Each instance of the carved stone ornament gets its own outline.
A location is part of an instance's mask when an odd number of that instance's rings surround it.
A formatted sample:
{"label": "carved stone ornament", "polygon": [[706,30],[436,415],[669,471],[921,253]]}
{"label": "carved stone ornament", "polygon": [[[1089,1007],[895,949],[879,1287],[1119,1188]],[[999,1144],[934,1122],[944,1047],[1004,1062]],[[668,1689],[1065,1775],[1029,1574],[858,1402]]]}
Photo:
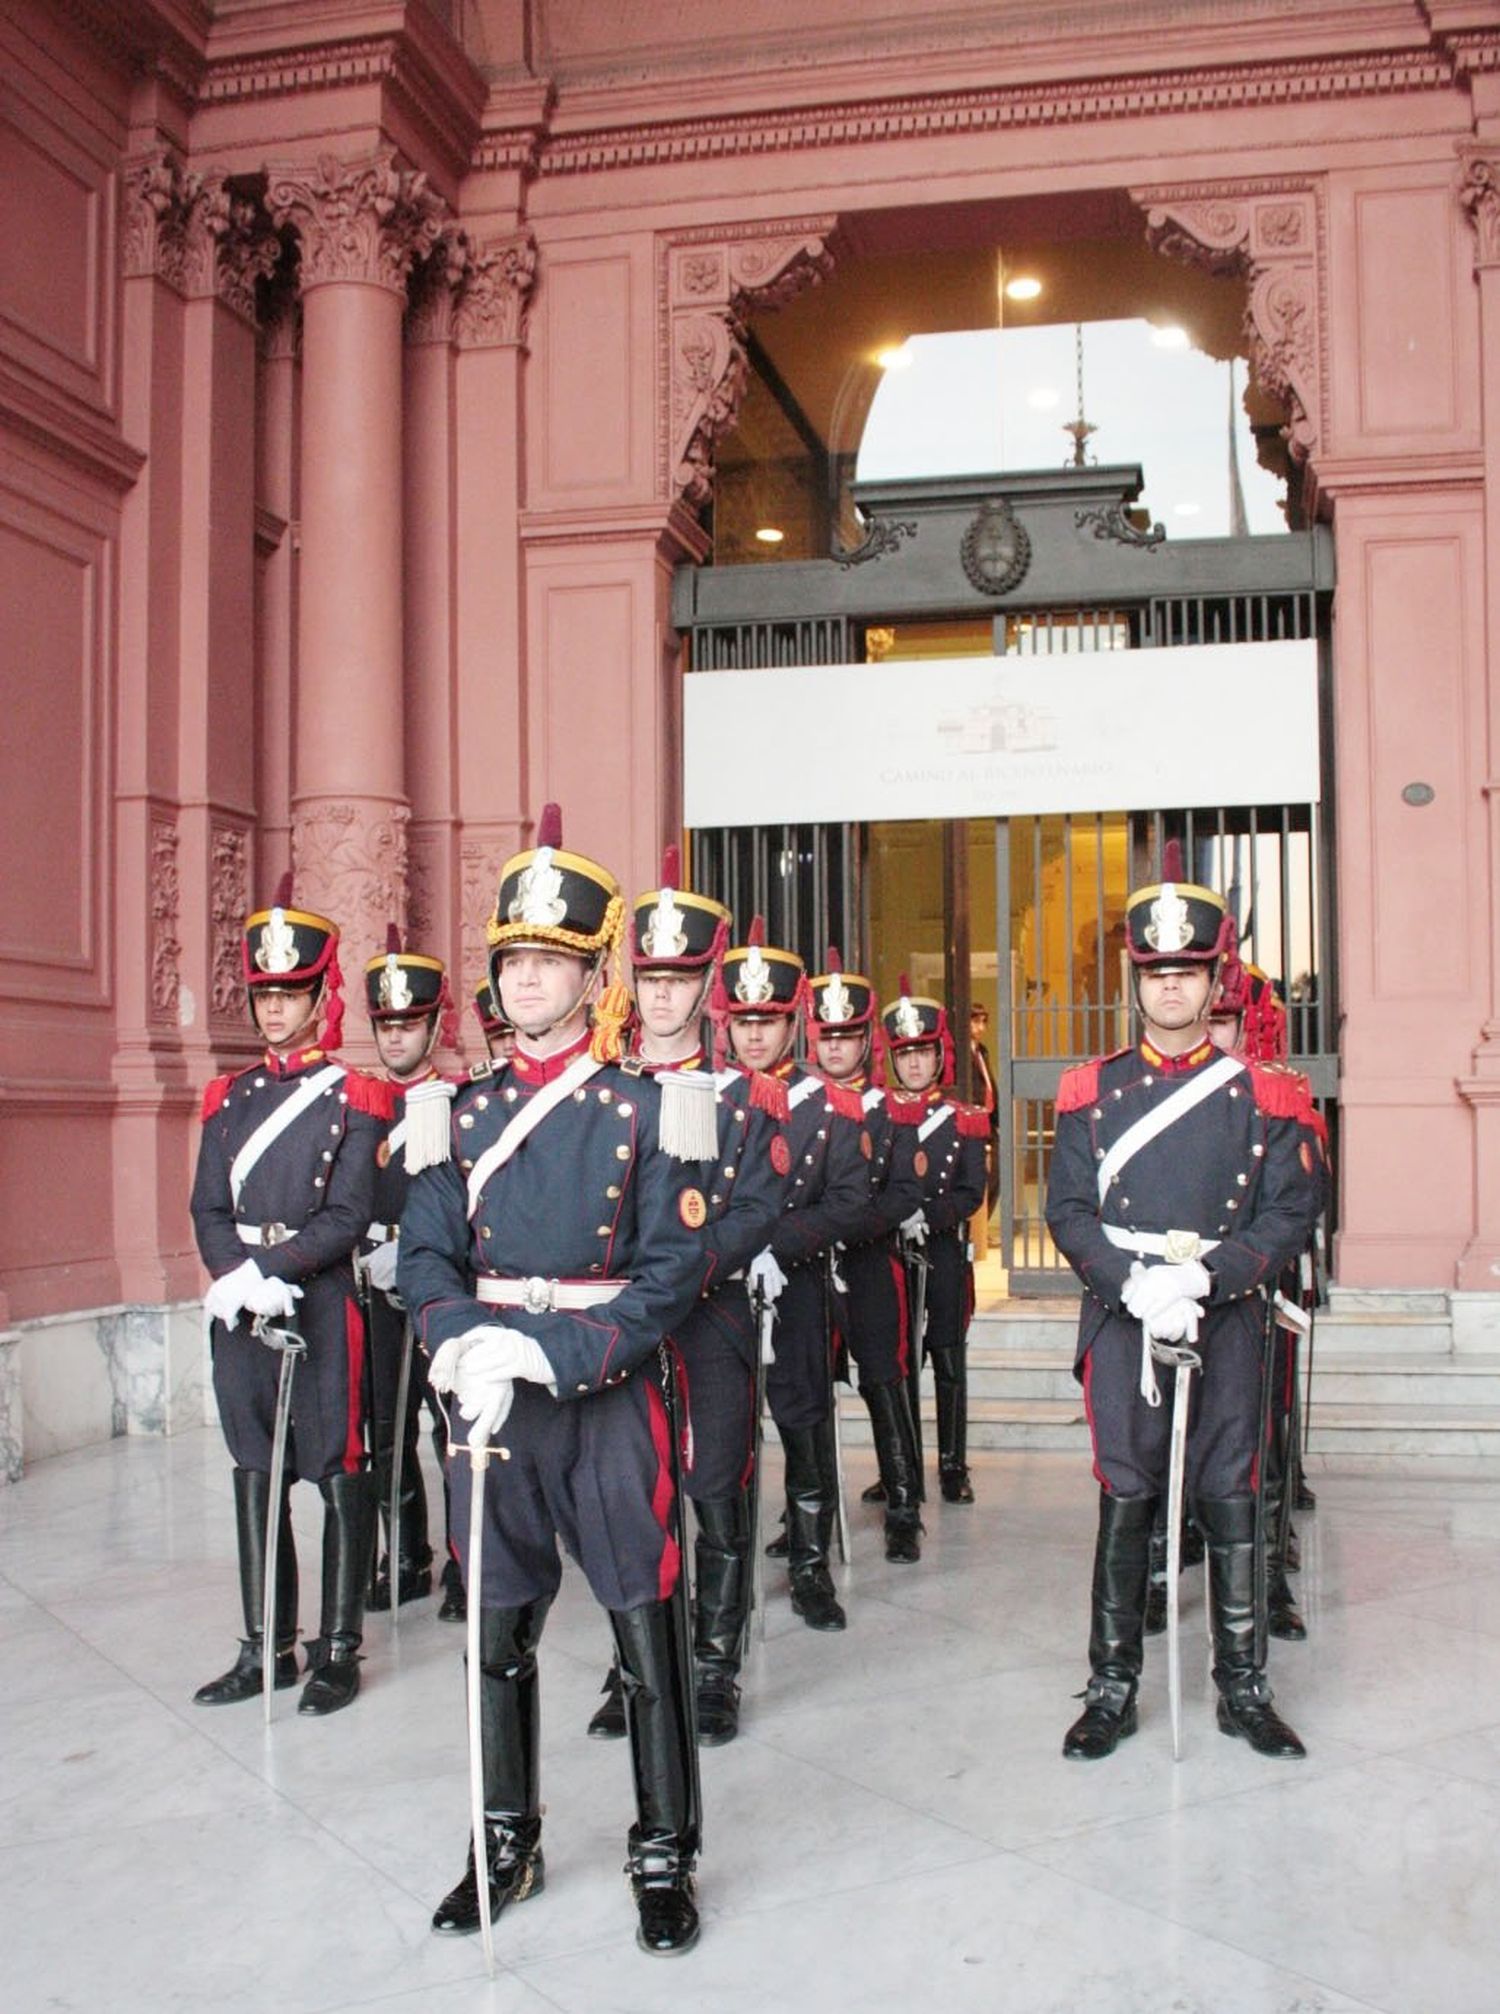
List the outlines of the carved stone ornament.
{"label": "carved stone ornament", "polygon": [[466,233],[452,220],[442,226],[436,245],[425,261],[415,267],[411,278],[404,336],[411,345],[435,344],[447,345],[454,339],[457,299],[468,269],[470,254]]}
{"label": "carved stone ornament", "polygon": [[316,285],[340,282],[370,282],[404,295],[413,264],[428,257],[437,243],[446,214],[441,198],[428,187],[426,174],[396,166],[395,156],[387,151],[360,162],[346,163],[331,155],[320,156],[315,164],[277,168],[270,172],[265,202],[278,227],[289,225],[297,232],[300,248],[300,285],[303,292]]}
{"label": "carved stone ornament", "polygon": [[960,542],[960,557],[966,577],[978,593],[994,598],[1012,591],[1026,575],[1031,561],[1031,538],[1007,500],[990,499],[983,502]]}
{"label": "carved stone ornament", "polygon": [[692,234],[667,241],[665,248],[663,347],[666,379],[663,402],[667,425],[661,480],[665,494],[699,506],[711,496],[717,443],[735,424],[746,381],[745,323],[749,312],[779,308],[832,271],[833,217],[771,222],[701,239]]}
{"label": "carved stone ornament", "polygon": [[833,557],[840,568],[846,569],[872,561],[898,549],[904,539],[915,537],[918,529],[917,520],[885,520],[872,515],[867,522],[865,535],[858,545],[846,550],[834,550]]}
{"label": "carved stone ornament", "polygon": [[187,298],[218,297],[245,320],[255,322],[255,281],[272,270],[282,249],[260,204],[231,188],[222,171],[189,171],[168,149],[160,149],[125,166],[124,269],[128,277],[155,275]]}
{"label": "carved stone ornament", "polygon": [[456,308],[456,337],[460,348],[520,346],[524,344],[527,308],[534,283],[537,257],[534,237],[528,229],[469,246],[469,256]]}
{"label": "carved stone ornament", "polygon": [[1164,525],[1159,520],[1146,528],[1134,524],[1125,503],[1118,501],[1109,505],[1077,509],[1074,515],[1075,529],[1091,531],[1096,539],[1112,541],[1129,547],[1154,551],[1166,538]]}
{"label": "carved stone ornament", "polygon": [[241,949],[243,923],[248,910],[248,840],[244,830],[216,826],[212,831],[210,880],[211,947],[210,998],[211,1013],[220,1020],[237,1019],[244,1009]]}
{"label": "carved stone ornament", "polygon": [[1465,150],[1460,154],[1463,173],[1458,199],[1476,232],[1476,268],[1500,265],[1500,155],[1481,154]]}
{"label": "carved stone ornament", "polygon": [[404,929],[406,912],[407,807],[388,803],[320,800],[298,807],[293,816],[292,857],[299,905],[321,913],[338,923],[347,952],[340,957],[347,970],[356,971],[384,948],[389,921]]}
{"label": "carved stone ornament", "polygon": [[492,842],[466,838],[460,849],[462,964],[465,974],[482,976],[487,972],[488,948],[486,927],[492,913],[500,863],[508,850],[499,839]]}
{"label": "carved stone ornament", "polygon": [[1137,190],[1131,197],[1147,214],[1147,242],[1161,254],[1221,276],[1246,276],[1251,284],[1244,327],[1251,370],[1258,384],[1285,404],[1289,418],[1283,430],[1292,457],[1301,463],[1314,453],[1322,432],[1323,320],[1320,306],[1321,220],[1316,192],[1310,188],[1272,182],[1220,188]]}
{"label": "carved stone ornament", "polygon": [[181,987],[179,923],[180,915],[179,832],[169,820],[153,820],[150,845],[151,960],[150,987],[151,1020],[173,1026],[177,1019]]}

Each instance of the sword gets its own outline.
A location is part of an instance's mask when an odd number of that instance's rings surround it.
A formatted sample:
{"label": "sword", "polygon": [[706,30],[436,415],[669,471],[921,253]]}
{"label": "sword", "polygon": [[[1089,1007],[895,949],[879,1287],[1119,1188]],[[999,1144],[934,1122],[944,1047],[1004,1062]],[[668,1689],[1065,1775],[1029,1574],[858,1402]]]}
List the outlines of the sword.
{"label": "sword", "polygon": [[1153,1359],[1175,1370],[1170,1449],[1167,1520],[1167,1637],[1170,1722],[1174,1762],[1181,1760],[1181,1684],[1179,1624],[1179,1579],[1181,1568],[1181,1536],[1191,1377],[1203,1364],[1198,1352],[1185,1344],[1171,1344],[1153,1340],[1149,1343]]}
{"label": "sword", "polygon": [[1263,1671],[1268,1651],[1268,1594],[1267,1575],[1268,1543],[1265,1482],[1274,1425],[1274,1371],[1277,1298],[1274,1291],[1266,1291],[1263,1338],[1253,1543],[1254,1645],[1256,1664]]}
{"label": "sword", "polygon": [[306,1354],[307,1343],[296,1329],[273,1324],[268,1317],[260,1316],[253,1320],[252,1332],[259,1341],[280,1354],[278,1385],[273,1431],[269,1494],[265,1543],[262,1610],[262,1686],[264,1723],[271,1723],[276,1657],[276,1593],[282,1501],[285,1485],[285,1457],[294,1375],[297,1361]]}
{"label": "sword", "polygon": [[756,1331],[752,1444],[752,1470],[749,1482],[749,1523],[751,1539],[751,1583],[750,1608],[761,1642],[765,1642],[766,1622],[764,1595],[764,1554],[760,1543],[761,1479],[764,1404],[767,1369],[772,1353],[772,1330],[775,1318],[775,1305],[758,1285],[750,1298]]}
{"label": "sword", "polygon": [[687,1761],[690,1807],[701,1842],[703,1807],[698,1742],[697,1690],[694,1675],[693,1638],[685,1500],[681,1475],[681,1418],[674,1349],[664,1338],[658,1350],[669,1433],[673,1504],[672,1517],[673,1533],[679,1549],[679,1573],[671,1601],[679,1654],[679,1665],[684,1677]]}
{"label": "sword", "polygon": [[[491,1451],[488,1444],[468,1447],[472,1475],[469,1532],[467,1587],[473,1597],[466,1602],[466,1688],[471,1834],[482,1945],[488,1977],[495,1976],[495,1958],[490,1907],[488,1850],[485,1830],[484,1785],[481,1703],[480,1630],[485,1479]],[[453,1445],[450,1422],[450,1451]]]}
{"label": "sword", "polygon": [[908,1369],[907,1376],[917,1473],[916,1480],[918,1498],[925,1501],[925,1469],[921,1415],[921,1385],[928,1273],[932,1262],[915,1242],[902,1243],[902,1258],[908,1274],[911,1302]]}
{"label": "sword", "polygon": [[398,1629],[400,1557],[400,1510],[404,1460],[405,1420],[409,1403],[415,1332],[408,1318],[403,1324],[402,1353],[397,1385],[388,1516],[388,1557],[391,1598],[390,1611],[393,1631]]}
{"label": "sword", "polygon": [[823,1291],[825,1346],[829,1367],[829,1388],[835,1480],[835,1535],[841,1564],[849,1564],[850,1547],[841,1430],[841,1413],[833,1371],[832,1334],[832,1305],[834,1262],[832,1249],[824,1252]]}

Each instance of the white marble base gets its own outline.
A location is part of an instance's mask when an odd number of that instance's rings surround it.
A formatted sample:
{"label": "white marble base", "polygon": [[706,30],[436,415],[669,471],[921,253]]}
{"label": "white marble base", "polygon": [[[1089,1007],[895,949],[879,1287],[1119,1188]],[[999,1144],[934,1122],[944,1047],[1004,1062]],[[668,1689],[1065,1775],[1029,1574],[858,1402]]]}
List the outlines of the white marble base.
{"label": "white marble base", "polygon": [[1450,1297],[1454,1354],[1500,1354],[1500,1293],[1455,1292]]}
{"label": "white marble base", "polygon": [[168,1435],[205,1424],[208,1357],[199,1302],[149,1307],[118,1307],[66,1315],[21,1325],[0,1342],[0,1481],[19,1479],[23,1459],[31,1463],[123,1435]]}
{"label": "white marble base", "polygon": [[20,1481],[23,1469],[23,1416],[20,1361],[20,1337],[17,1331],[0,1332],[0,1484]]}

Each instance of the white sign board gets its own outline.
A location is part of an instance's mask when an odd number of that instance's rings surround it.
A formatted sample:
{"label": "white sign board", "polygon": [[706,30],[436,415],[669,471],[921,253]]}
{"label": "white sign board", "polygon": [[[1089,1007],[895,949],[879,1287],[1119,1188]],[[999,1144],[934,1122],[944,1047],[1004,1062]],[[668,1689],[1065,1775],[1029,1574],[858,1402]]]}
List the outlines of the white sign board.
{"label": "white sign board", "polygon": [[684,681],[684,818],[694,828],[1317,802],[1320,793],[1316,642],[1297,640],[1041,656],[946,659],[689,674]]}

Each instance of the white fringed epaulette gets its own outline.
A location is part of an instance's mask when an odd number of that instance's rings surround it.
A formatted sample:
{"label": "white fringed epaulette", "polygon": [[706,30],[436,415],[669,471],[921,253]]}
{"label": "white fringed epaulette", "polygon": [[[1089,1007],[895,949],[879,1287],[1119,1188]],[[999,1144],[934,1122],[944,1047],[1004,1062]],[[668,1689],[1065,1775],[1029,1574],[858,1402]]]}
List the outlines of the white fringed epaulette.
{"label": "white fringed epaulette", "polygon": [[713,1073],[702,1071],[664,1071],[656,1078],[660,1089],[659,1143],[663,1151],[676,1160],[699,1163],[718,1159],[717,1096]]}
{"label": "white fringed epaulette", "polygon": [[404,1114],[406,1126],[404,1165],[407,1175],[414,1175],[426,1168],[448,1162],[452,1156],[450,1120],[451,1106],[457,1087],[444,1077],[434,1077],[414,1086],[405,1093]]}

